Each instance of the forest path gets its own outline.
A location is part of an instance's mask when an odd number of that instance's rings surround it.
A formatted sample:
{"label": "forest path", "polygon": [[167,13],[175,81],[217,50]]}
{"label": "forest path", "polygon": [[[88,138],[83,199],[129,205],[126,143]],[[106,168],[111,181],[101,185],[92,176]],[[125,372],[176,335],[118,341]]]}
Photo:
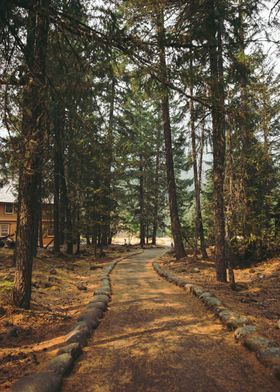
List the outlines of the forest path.
{"label": "forest path", "polygon": [[119,263],[112,274],[113,295],[109,310],[92,338],[70,376],[64,380],[63,392],[141,392],[187,392],[208,392],[233,391],[246,392],[279,391],[279,382],[260,365],[252,353],[247,352],[242,346],[234,342],[233,334],[226,331],[196,298],[186,294],[183,290],[158,277],[152,268],[151,260],[164,253],[164,249],[151,249]]}

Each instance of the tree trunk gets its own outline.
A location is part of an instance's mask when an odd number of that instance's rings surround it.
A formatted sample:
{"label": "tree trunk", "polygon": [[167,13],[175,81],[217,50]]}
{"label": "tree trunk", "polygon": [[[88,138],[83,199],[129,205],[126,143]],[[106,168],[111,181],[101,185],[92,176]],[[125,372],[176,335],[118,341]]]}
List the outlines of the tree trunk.
{"label": "tree trunk", "polygon": [[29,22],[27,34],[26,53],[26,60],[30,72],[29,81],[24,88],[23,99],[22,135],[24,142],[21,152],[21,160],[22,164],[20,180],[20,194],[21,202],[18,209],[18,232],[16,245],[17,249],[16,254],[16,265],[15,280],[13,294],[14,305],[25,308],[29,308],[31,297],[32,268],[34,244],[34,228],[36,224],[36,213],[38,204],[40,197],[38,183],[38,172],[40,176],[41,170],[43,149],[47,131],[46,126],[47,122],[46,118],[47,114],[46,102],[47,98],[46,87],[45,67],[48,31],[48,14],[49,0],[38,0],[34,1],[29,11]]}
{"label": "tree trunk", "polygon": [[77,219],[76,226],[78,230],[77,236],[76,239],[77,246],[76,250],[75,255],[80,255],[80,244],[81,240],[80,229],[80,216],[79,207],[77,207],[77,211],[76,216]]}
{"label": "tree trunk", "polygon": [[[200,244],[201,252],[203,259],[208,257],[206,249],[206,245],[203,226],[201,208],[200,193],[201,189],[200,178],[198,171],[197,162],[197,152],[196,139],[195,124],[194,103],[192,99],[190,101],[190,123],[191,129],[192,151],[193,170],[194,176],[195,198],[195,232],[196,244],[195,255],[197,251],[198,238],[200,238]],[[193,97],[193,63],[191,58],[190,63],[190,70],[191,74],[190,89],[190,96]],[[203,148],[202,153],[203,155]]]}
{"label": "tree trunk", "polygon": [[225,227],[224,204],[224,180],[225,158],[225,128],[224,89],[223,61],[222,46],[222,21],[215,18],[219,13],[215,6],[215,0],[208,0],[209,10],[209,15],[208,26],[209,36],[208,40],[209,50],[210,66],[211,80],[210,85],[211,93],[212,115],[213,132],[212,136],[213,146],[213,172],[214,194],[214,217],[215,239],[216,273],[216,277],[218,281],[226,282],[225,242]]}
{"label": "tree trunk", "polygon": [[152,241],[152,245],[156,245],[157,234],[158,226],[158,211],[159,205],[158,207],[159,201],[159,174],[160,154],[160,140],[161,140],[160,136],[161,130],[160,132],[160,127],[158,127],[157,136],[157,143],[156,158],[155,179],[155,201],[153,215],[153,220]]}
{"label": "tree trunk", "polygon": [[42,208],[42,201],[40,202],[39,217],[39,245],[41,249],[44,247],[43,240],[43,233],[42,220],[43,216],[41,215],[43,215]]}
{"label": "tree trunk", "polygon": [[[61,149],[59,161],[60,169],[59,167],[60,183],[60,239],[62,242],[62,237],[66,242],[66,252],[71,255],[73,254],[73,227],[71,210],[69,197],[68,196],[68,192],[65,174],[64,151],[62,140],[63,140],[63,136],[60,132],[60,147]],[[61,128],[61,132],[63,132],[63,128]]]}
{"label": "tree trunk", "polygon": [[140,174],[139,179],[139,198],[140,218],[140,246],[143,248],[145,244],[145,228],[144,209],[144,182],[143,163],[143,157],[144,156],[140,155],[140,163],[139,170]]}
{"label": "tree trunk", "polygon": [[65,213],[65,224],[63,233],[65,237],[66,241],[66,252],[71,255],[73,254],[73,229],[71,211],[70,206],[70,202],[68,196],[67,188],[64,169],[64,164],[62,161],[61,168],[61,204],[63,205]]}
{"label": "tree trunk", "polygon": [[[18,230],[20,222],[20,216],[19,212],[21,203],[21,187],[20,189],[22,171],[22,167],[20,164],[19,171],[19,185],[18,190],[17,209],[17,215],[16,230],[16,234],[15,232],[16,237],[15,238],[17,244]],[[16,255],[17,247],[15,246],[13,254],[12,266],[15,267],[16,267]]]}
{"label": "tree trunk", "polygon": [[111,211],[112,210],[111,195],[112,189],[111,191],[112,181],[111,176],[111,172],[113,161],[113,137],[114,115],[115,106],[116,84],[116,80],[114,76],[114,70],[112,69],[111,95],[110,100],[110,104],[109,121],[107,139],[107,146],[108,154],[107,159],[105,163],[107,165],[106,174],[105,185],[105,189],[106,193],[105,200],[107,207],[107,213],[104,217],[104,229],[103,227],[104,235],[104,245],[106,246],[110,245],[110,241]]}
{"label": "tree trunk", "polygon": [[170,121],[169,102],[169,93],[167,85],[168,80],[165,49],[165,38],[164,17],[162,8],[159,6],[157,10],[157,30],[158,36],[159,56],[161,91],[161,100],[162,118],[164,134],[167,181],[170,215],[172,232],[176,257],[177,260],[185,256],[186,255],[183,242],[179,217],[177,201],[176,185],[174,169],[171,129]]}
{"label": "tree trunk", "polygon": [[[36,192],[34,202],[35,203],[34,208],[35,209],[34,214],[34,218],[33,239],[33,256],[36,257],[37,253],[39,236],[40,214],[41,205],[42,183],[43,153],[43,146],[42,148],[42,153],[39,158],[38,156],[37,163],[37,167],[36,174],[34,179]],[[48,132],[47,126],[47,122],[45,125],[46,127],[45,131]],[[43,122],[41,126],[44,126]]]}
{"label": "tree trunk", "polygon": [[54,206],[53,210],[54,228],[54,252],[60,252],[61,238],[61,227],[60,204],[60,194],[61,172],[61,156],[63,153],[61,143],[61,126],[64,122],[64,112],[59,109],[58,105],[60,104],[56,104],[54,98],[53,101],[54,107],[53,120],[54,126],[53,130],[54,142]]}
{"label": "tree trunk", "polygon": [[234,210],[235,206],[234,205],[234,200],[233,177],[233,162],[232,139],[232,132],[229,126],[227,131],[227,135],[226,162],[226,180],[225,185],[227,192],[226,191],[227,196],[226,211],[226,241],[227,249],[228,271],[228,275],[231,288],[234,289],[236,288],[234,272],[232,260],[233,258],[233,254],[231,240],[233,236],[233,228],[234,220],[233,222]]}

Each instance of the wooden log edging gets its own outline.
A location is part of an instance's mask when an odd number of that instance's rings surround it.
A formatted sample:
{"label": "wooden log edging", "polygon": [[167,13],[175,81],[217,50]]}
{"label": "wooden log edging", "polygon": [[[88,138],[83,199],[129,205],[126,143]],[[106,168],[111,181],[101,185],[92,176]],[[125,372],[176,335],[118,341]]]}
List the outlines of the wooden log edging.
{"label": "wooden log edging", "polygon": [[108,304],[111,299],[112,291],[110,275],[116,264],[127,257],[127,256],[119,259],[105,266],[102,271],[100,287],[94,291],[93,300],[88,303],[85,309],[80,315],[76,323],[70,332],[66,336],[63,346],[57,352],[55,357],[45,363],[42,371],[37,373],[31,374],[23,377],[13,384],[11,388],[11,392],[59,392],[61,389],[63,377],[70,374],[76,360],[83,352],[82,348],[87,345],[88,339],[98,326],[103,315],[107,308]]}
{"label": "wooden log edging", "polygon": [[193,295],[203,302],[206,307],[212,311],[229,330],[234,331],[234,338],[238,341],[245,347],[256,354],[257,359],[266,367],[272,370],[273,374],[280,380],[280,347],[273,341],[257,333],[257,329],[255,325],[250,322],[247,317],[238,313],[232,311],[223,304],[221,300],[214,295],[207,291],[201,286],[188,283],[186,280],[176,276],[170,272],[164,269],[156,262],[152,263],[154,269],[158,274],[169,282],[185,289],[188,293]]}

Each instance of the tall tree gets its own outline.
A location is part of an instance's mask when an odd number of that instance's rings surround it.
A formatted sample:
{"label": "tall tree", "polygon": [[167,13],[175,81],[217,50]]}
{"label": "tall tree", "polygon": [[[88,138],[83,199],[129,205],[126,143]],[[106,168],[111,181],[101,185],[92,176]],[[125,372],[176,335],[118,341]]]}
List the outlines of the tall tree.
{"label": "tall tree", "polygon": [[224,204],[224,184],[225,162],[225,99],[224,82],[223,57],[222,38],[224,26],[224,21],[223,19],[224,11],[219,1],[212,0],[208,0],[206,4],[207,6],[207,15],[206,19],[208,35],[208,46],[211,78],[210,83],[212,114],[212,121],[213,127],[212,131],[213,153],[214,210],[215,222],[215,246],[216,276],[218,281],[226,282],[227,278],[226,272],[225,249],[225,227]]}
{"label": "tall tree", "polygon": [[180,259],[186,255],[183,243],[181,228],[178,211],[176,189],[176,184],[174,171],[174,167],[172,145],[172,136],[170,120],[169,101],[168,78],[165,48],[165,38],[164,15],[163,8],[159,5],[156,9],[156,17],[158,41],[159,53],[159,76],[161,84],[161,101],[162,119],[164,132],[165,148],[166,161],[167,179],[169,202],[171,224],[175,250],[176,259]]}
{"label": "tall tree", "polygon": [[34,0],[31,4],[28,12],[27,37],[25,52],[26,65],[28,68],[28,81],[24,88],[23,94],[22,119],[22,144],[21,157],[22,167],[19,180],[20,204],[18,210],[19,219],[18,223],[16,247],[17,247],[16,258],[16,265],[15,282],[13,294],[14,304],[24,308],[29,308],[30,305],[31,293],[32,265],[35,239],[33,234],[38,226],[37,212],[40,201],[40,186],[42,170],[42,159],[47,132],[47,87],[45,70],[49,21],[48,16],[49,0]]}

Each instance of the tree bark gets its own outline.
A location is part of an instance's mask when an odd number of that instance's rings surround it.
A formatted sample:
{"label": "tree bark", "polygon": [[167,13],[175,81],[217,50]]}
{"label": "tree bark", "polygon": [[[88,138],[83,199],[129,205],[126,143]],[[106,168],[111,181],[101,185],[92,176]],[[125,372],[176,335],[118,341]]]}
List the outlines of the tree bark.
{"label": "tree bark", "polygon": [[140,171],[139,180],[139,199],[140,219],[140,246],[143,248],[145,244],[145,228],[144,209],[144,178],[143,161],[143,157],[144,156],[140,155],[139,166],[139,173]]}
{"label": "tree bark", "polygon": [[233,254],[231,242],[231,239],[233,235],[232,228],[233,230],[234,199],[233,194],[234,196],[233,181],[233,162],[232,139],[232,134],[230,126],[227,131],[227,135],[226,162],[226,181],[225,185],[227,189],[226,195],[228,195],[228,199],[226,205],[226,241],[227,249],[228,271],[228,275],[231,288],[234,289],[236,288],[235,280],[234,271],[232,263]]}
{"label": "tree bark", "polygon": [[[206,249],[206,244],[205,240],[201,209],[200,193],[201,189],[200,178],[198,171],[197,158],[196,133],[195,128],[195,124],[194,103],[192,99],[190,101],[190,124],[191,130],[192,150],[193,172],[194,176],[195,198],[195,230],[196,246],[195,253],[197,252],[197,248],[198,238],[200,238],[200,246],[201,252],[203,259],[208,257]],[[190,62],[190,70],[191,74],[190,89],[190,96],[193,97],[193,62],[191,57]],[[202,152],[203,155],[203,149]]]}
{"label": "tree bark", "polygon": [[[66,179],[65,170],[64,148],[63,144],[64,132],[64,121],[63,122],[63,127],[60,126],[60,142],[59,165],[60,193],[60,197],[59,201],[60,209],[59,213],[60,215],[60,239],[61,243],[66,242],[66,252],[71,255],[73,254],[73,226],[71,209],[70,202],[68,194],[68,189]],[[72,154],[69,152],[70,156]],[[62,119],[64,119],[64,115]],[[68,170],[69,173],[69,167]]]}
{"label": "tree bark", "polygon": [[217,9],[215,0],[208,0],[209,9],[208,28],[208,41],[211,79],[210,86],[211,93],[212,115],[213,132],[212,136],[213,146],[213,172],[214,194],[214,217],[215,239],[216,273],[216,277],[218,281],[226,282],[225,240],[225,227],[224,204],[224,181],[225,159],[225,115],[224,102],[225,98],[224,89],[223,59],[222,46],[222,28],[223,22],[220,15],[218,20],[216,14],[220,14]]}
{"label": "tree bark", "polygon": [[44,247],[43,240],[43,229],[42,222],[43,214],[42,207],[43,209],[42,205],[42,201],[40,202],[39,219],[39,245],[41,249]]}
{"label": "tree bark", "polygon": [[160,154],[160,139],[161,141],[160,134],[160,127],[158,127],[156,145],[156,157],[155,178],[155,200],[153,216],[153,220],[152,241],[152,245],[156,245],[157,234],[158,226],[158,218],[159,198],[159,174]]}
{"label": "tree bark", "polygon": [[29,11],[27,38],[25,57],[30,73],[28,82],[24,89],[23,100],[22,137],[24,141],[21,152],[21,160],[22,164],[20,180],[20,197],[21,201],[18,210],[19,221],[16,246],[16,264],[15,281],[13,293],[13,300],[15,305],[21,307],[26,308],[30,307],[31,294],[32,270],[34,239],[34,230],[36,211],[40,197],[38,183],[38,173],[41,173],[42,158],[44,143],[46,136],[47,113],[46,102],[47,98],[46,87],[45,67],[47,46],[48,28],[48,14],[49,0],[34,0]]}
{"label": "tree bark", "polygon": [[111,94],[110,99],[110,108],[108,129],[107,138],[107,159],[105,163],[107,166],[106,170],[105,189],[106,194],[105,197],[105,201],[108,209],[107,213],[104,217],[104,227],[103,229],[104,233],[104,237],[103,244],[106,246],[110,245],[111,217],[111,195],[112,191],[111,189],[112,185],[111,172],[113,161],[113,137],[114,115],[115,106],[116,84],[116,80],[113,73],[113,68],[112,70]]}
{"label": "tree bark", "polygon": [[64,111],[59,108],[58,104],[55,103],[55,97],[53,100],[54,107],[53,114],[53,120],[54,126],[53,130],[54,144],[54,157],[53,155],[54,163],[54,207],[53,211],[54,229],[54,252],[60,252],[61,238],[61,226],[60,203],[60,199],[61,167],[61,156],[63,153],[61,143],[61,126],[64,122]]}
{"label": "tree bark", "polygon": [[178,210],[177,200],[176,183],[175,178],[173,157],[172,140],[172,135],[170,122],[169,93],[167,85],[168,79],[166,59],[165,48],[164,44],[165,38],[164,17],[162,8],[159,6],[157,10],[157,32],[158,36],[159,58],[161,89],[161,100],[162,118],[164,134],[167,178],[167,183],[169,200],[169,204],[171,223],[172,232],[176,257],[177,260],[185,256],[186,255],[184,247]]}

